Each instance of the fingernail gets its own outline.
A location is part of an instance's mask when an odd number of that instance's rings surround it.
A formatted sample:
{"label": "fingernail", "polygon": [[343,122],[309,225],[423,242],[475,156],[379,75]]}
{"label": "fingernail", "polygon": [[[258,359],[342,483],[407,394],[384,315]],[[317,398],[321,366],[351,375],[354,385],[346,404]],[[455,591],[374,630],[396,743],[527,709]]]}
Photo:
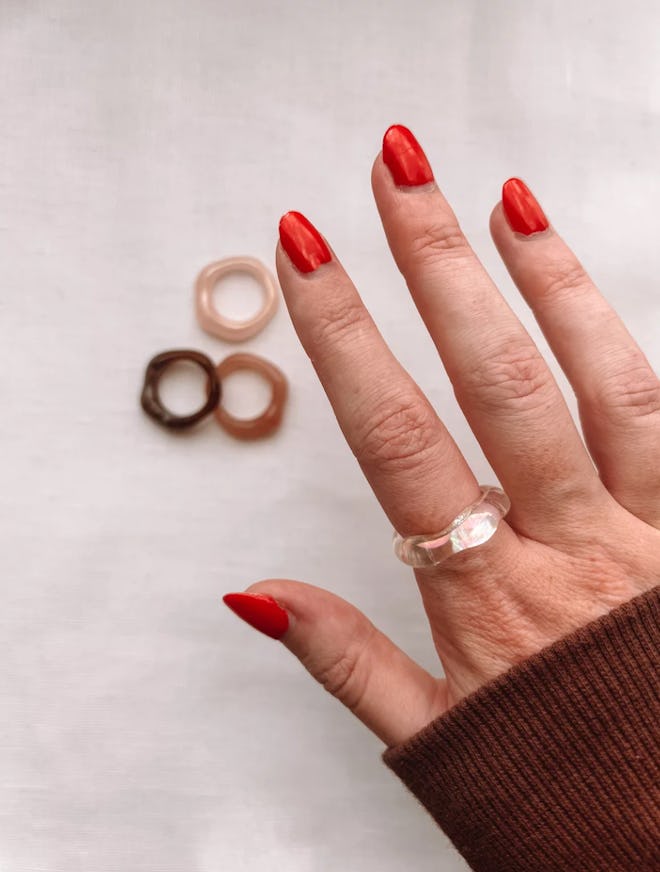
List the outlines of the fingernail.
{"label": "fingernail", "polygon": [[433,172],[423,150],[410,130],[402,125],[393,125],[385,133],[383,139],[383,159],[392,174],[395,184],[401,186],[420,186],[433,181]]}
{"label": "fingernail", "polygon": [[230,593],[223,596],[224,603],[241,618],[254,628],[274,639],[280,639],[288,629],[289,621],[287,612],[270,596],[263,594],[237,593]]}
{"label": "fingernail", "polygon": [[279,234],[281,243],[287,254],[293,263],[302,273],[314,272],[320,265],[331,261],[331,254],[322,238],[316,229],[305,216],[298,212],[289,211],[281,219],[279,225]]}
{"label": "fingernail", "polygon": [[534,233],[546,230],[550,224],[539,204],[527,186],[521,179],[511,178],[504,183],[502,190],[502,203],[507,220],[514,231],[528,236]]}

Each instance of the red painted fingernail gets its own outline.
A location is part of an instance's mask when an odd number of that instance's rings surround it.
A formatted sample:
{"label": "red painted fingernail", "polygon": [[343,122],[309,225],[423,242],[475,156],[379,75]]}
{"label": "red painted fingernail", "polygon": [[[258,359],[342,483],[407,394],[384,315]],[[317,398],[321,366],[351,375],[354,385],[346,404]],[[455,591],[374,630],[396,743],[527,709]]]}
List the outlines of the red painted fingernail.
{"label": "red painted fingernail", "polygon": [[265,594],[229,593],[223,597],[224,603],[241,618],[253,627],[274,639],[280,639],[288,629],[289,621],[287,612],[271,597]]}
{"label": "red painted fingernail", "polygon": [[433,181],[433,172],[423,150],[410,130],[402,125],[393,125],[385,133],[383,139],[383,160],[390,170],[396,185],[403,186],[419,186]]}
{"label": "red painted fingernail", "polygon": [[539,204],[527,186],[521,179],[511,178],[504,183],[502,190],[502,203],[507,220],[514,231],[528,236],[534,233],[546,230],[550,224]]}
{"label": "red painted fingernail", "polygon": [[331,261],[331,254],[322,238],[316,229],[305,216],[298,212],[289,211],[281,219],[279,225],[279,234],[281,243],[292,262],[302,272],[307,273],[315,271],[321,264]]}

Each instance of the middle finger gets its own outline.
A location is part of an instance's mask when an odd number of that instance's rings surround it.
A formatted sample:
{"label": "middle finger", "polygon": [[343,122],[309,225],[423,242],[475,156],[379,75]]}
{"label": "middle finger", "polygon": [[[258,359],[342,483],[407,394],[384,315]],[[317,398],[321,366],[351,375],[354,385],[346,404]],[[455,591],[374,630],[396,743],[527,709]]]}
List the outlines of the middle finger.
{"label": "middle finger", "polygon": [[372,177],[374,194],[392,253],[441,357],[463,412],[512,503],[510,521],[518,531],[542,541],[565,522],[564,507],[571,515],[591,501],[602,486],[557,383],[533,341],[493,283],[466,240],[451,209],[433,179],[431,168],[420,146],[408,129],[396,125],[385,133],[382,153],[375,162]]}

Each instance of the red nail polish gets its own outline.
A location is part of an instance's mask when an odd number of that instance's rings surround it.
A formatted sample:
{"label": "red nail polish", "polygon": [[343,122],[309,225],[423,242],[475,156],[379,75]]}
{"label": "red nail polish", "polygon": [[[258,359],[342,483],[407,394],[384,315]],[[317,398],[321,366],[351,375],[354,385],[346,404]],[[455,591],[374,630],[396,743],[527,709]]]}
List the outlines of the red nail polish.
{"label": "red nail polish", "polygon": [[241,618],[256,629],[274,639],[280,639],[288,629],[289,621],[287,612],[270,596],[263,594],[237,593],[228,593],[223,598],[224,603]]}
{"label": "red nail polish", "polygon": [[423,150],[410,130],[402,125],[393,125],[386,132],[383,139],[383,160],[390,170],[396,185],[403,186],[419,186],[433,181],[433,172]]}
{"label": "red nail polish", "polygon": [[279,234],[281,243],[292,262],[302,272],[307,273],[315,271],[321,264],[331,261],[331,255],[324,241],[314,226],[299,212],[289,211],[281,219],[279,225]]}
{"label": "red nail polish", "polygon": [[539,204],[527,186],[521,179],[511,178],[504,183],[502,190],[502,203],[507,220],[514,231],[528,236],[536,232],[546,230],[550,224]]}

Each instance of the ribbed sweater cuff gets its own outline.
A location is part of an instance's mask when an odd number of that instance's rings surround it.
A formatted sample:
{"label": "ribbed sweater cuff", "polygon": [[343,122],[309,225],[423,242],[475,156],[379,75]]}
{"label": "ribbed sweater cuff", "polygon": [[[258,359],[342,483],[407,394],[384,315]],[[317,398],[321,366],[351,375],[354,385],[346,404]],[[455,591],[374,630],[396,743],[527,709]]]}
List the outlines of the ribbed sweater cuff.
{"label": "ribbed sweater cuff", "polygon": [[482,872],[607,872],[660,869],[660,692],[658,666],[660,642],[660,585],[557,642],[480,688],[403,744],[386,750],[382,757],[432,815],[473,869]]}

